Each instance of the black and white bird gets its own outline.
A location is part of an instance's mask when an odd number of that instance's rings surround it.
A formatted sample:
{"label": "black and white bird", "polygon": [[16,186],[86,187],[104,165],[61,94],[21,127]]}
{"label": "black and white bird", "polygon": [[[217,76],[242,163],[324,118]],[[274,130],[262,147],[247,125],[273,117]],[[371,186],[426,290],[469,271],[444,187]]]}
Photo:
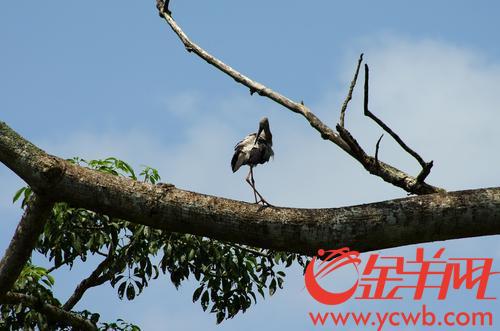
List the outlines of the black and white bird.
{"label": "black and white bird", "polygon": [[[263,164],[269,161],[269,160],[274,154],[272,147],[272,136],[269,125],[269,120],[265,117],[260,120],[258,132],[247,135],[243,140],[236,144],[234,154],[231,161],[231,165],[233,173],[237,171],[242,165],[248,165],[250,169],[249,173],[245,179],[252,188],[254,192],[255,202],[270,206],[270,205],[255,188],[255,181],[253,177],[253,168],[259,164]],[[260,200],[257,199],[258,196]]]}

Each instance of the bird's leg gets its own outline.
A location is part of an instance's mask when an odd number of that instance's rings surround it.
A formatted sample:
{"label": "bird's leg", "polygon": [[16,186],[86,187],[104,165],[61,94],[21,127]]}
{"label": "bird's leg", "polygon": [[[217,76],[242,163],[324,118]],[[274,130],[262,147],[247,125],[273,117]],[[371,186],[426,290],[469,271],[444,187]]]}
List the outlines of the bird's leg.
{"label": "bird's leg", "polygon": [[265,200],[260,193],[256,190],[254,191],[256,192],[260,199],[258,202],[259,203],[261,203],[265,206],[272,206],[270,207],[274,206],[272,205]]}
{"label": "bird's leg", "polygon": [[[272,205],[267,202],[260,193],[256,190],[255,185],[255,181],[253,177],[253,166],[252,168],[251,166],[249,175],[251,179],[251,185],[254,191],[254,192],[256,203],[258,203],[262,202],[263,205],[272,206]],[[257,199],[257,195],[260,199],[258,202]]]}
{"label": "bird's leg", "polygon": [[258,203],[257,196],[257,192],[255,188],[255,182],[253,178],[253,174],[252,167],[250,167],[250,170],[246,178],[247,183],[251,186],[254,192],[255,203]]}

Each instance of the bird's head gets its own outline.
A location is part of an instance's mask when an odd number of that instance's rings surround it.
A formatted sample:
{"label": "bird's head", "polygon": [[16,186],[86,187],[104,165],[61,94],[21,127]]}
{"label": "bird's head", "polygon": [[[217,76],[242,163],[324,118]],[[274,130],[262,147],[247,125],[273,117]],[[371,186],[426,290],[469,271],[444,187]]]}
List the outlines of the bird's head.
{"label": "bird's head", "polygon": [[270,133],[269,122],[267,117],[263,117],[260,121],[259,124],[259,128],[256,137],[255,143],[256,143],[262,131],[267,135],[265,136],[270,135]]}

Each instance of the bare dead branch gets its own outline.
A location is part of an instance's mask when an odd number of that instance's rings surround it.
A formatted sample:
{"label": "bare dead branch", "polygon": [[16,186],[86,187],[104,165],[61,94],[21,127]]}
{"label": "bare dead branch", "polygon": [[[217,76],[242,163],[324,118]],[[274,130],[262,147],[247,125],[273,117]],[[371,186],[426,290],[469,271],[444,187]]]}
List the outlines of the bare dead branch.
{"label": "bare dead branch", "polygon": [[417,177],[417,182],[424,182],[425,178],[430,174],[431,169],[433,166],[433,161],[431,160],[430,162],[426,163],[425,167],[423,167],[421,171]]}
{"label": "bare dead branch", "polygon": [[369,157],[359,144],[355,139],[350,133],[348,130],[338,124],[337,124],[336,128],[339,133],[341,137],[349,146],[354,156],[360,163],[366,167],[366,164],[369,163]]}
{"label": "bare dead branch", "polygon": [[417,182],[422,182],[427,176],[429,174],[432,167],[433,163],[432,161],[428,163],[424,161],[422,157],[412,149],[393,131],[381,120],[370,111],[368,107],[369,93],[369,68],[367,64],[365,64],[365,73],[364,96],[364,115],[370,118],[374,121],[385,131],[390,134],[397,143],[408,153],[415,158],[422,167],[422,171],[417,178]]}
{"label": "bare dead branch", "polygon": [[357,80],[361,63],[362,63],[363,57],[363,53],[361,53],[359,58],[354,76],[350,86],[349,91],[345,100],[342,106],[340,114],[340,126],[344,127],[344,122],[345,112],[347,108],[349,102],[352,98],[352,96]]}
{"label": "bare dead branch", "polygon": [[66,326],[71,326],[75,330],[86,330],[93,331],[97,330],[97,327],[89,321],[72,313],[66,311],[56,306],[48,304],[35,297],[19,293],[8,292],[0,299],[0,303],[5,304],[19,304],[21,303],[47,316],[50,320],[55,321],[59,324]]}
{"label": "bare dead branch", "polygon": [[[329,140],[338,146],[350,155],[357,159],[359,155],[350,149],[350,146],[334,131],[326,125],[302,103],[298,103],[260,83],[255,81],[244,75],[218,59],[190,40],[169,13],[163,10],[164,4],[163,0],[157,0],[157,6],[160,16],[165,19],[174,32],[182,42],[186,50],[195,54],[239,83],[249,88],[251,94],[256,93],[262,96],[266,97],[292,111],[305,117],[309,124],[318,131],[323,139]],[[412,194],[425,194],[441,192],[445,190],[425,183],[394,167],[384,163],[378,160],[378,167],[372,167],[371,174],[378,176],[386,181],[403,189]],[[366,168],[366,164],[362,165]]]}
{"label": "bare dead branch", "polygon": [[293,101],[280,93],[276,92],[262,84],[253,80],[239,72],[215,57],[190,40],[187,36],[168,12],[163,11],[163,0],[157,0],[157,6],[160,16],[166,20],[166,21],[182,42],[187,51],[194,53],[207,62],[232,78],[237,82],[249,88],[251,94],[255,93],[268,98],[276,102],[294,112],[303,115],[309,122],[321,135],[325,139],[330,140],[342,148],[348,148],[345,143],[341,140],[337,134],[317,118],[307,107],[300,103]]}
{"label": "bare dead branch", "polygon": [[170,16],[171,14],[171,12],[169,8],[169,4],[170,0],[164,0],[163,3],[162,10],[169,14]]}
{"label": "bare dead branch", "polygon": [[51,211],[53,204],[46,199],[34,193],[31,197],[24,213],[16,229],[13,237],[0,263],[0,297],[11,289],[29,258],[40,234],[42,233],[45,224]]}
{"label": "bare dead branch", "polygon": [[379,147],[382,137],[383,139],[383,133],[378,140],[376,144],[375,158],[375,162],[378,164],[378,157]]}
{"label": "bare dead branch", "polygon": [[[11,168],[31,186],[47,192],[47,198],[53,201],[62,201],[79,208],[83,208],[117,218],[169,232],[187,233],[249,246],[312,255],[320,248],[347,246],[360,251],[367,251],[438,240],[500,234],[500,188],[493,188],[427,195],[349,207],[324,209],[303,209],[270,207],[263,209],[253,204],[186,191],[173,186],[153,185],[88,169],[46,154],[18,135],[0,121],[0,162],[14,164]],[[370,171],[377,171],[388,180],[395,177],[384,172],[392,169],[377,166],[373,158],[368,157],[369,162],[363,165]],[[41,175],[46,172],[63,174],[56,177],[45,178]],[[47,163],[60,169],[46,169]],[[416,180],[409,177],[402,180]],[[418,185],[412,183],[402,185]]]}

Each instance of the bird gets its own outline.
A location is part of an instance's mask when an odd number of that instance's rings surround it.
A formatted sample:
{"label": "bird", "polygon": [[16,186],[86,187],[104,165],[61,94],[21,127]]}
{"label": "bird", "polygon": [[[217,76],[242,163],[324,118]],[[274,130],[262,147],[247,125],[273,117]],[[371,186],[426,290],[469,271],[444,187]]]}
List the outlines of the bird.
{"label": "bird", "polygon": [[[255,181],[253,175],[253,168],[259,164],[263,164],[269,161],[270,158],[274,156],[274,153],[272,147],[272,134],[269,125],[269,121],[267,117],[263,117],[259,123],[259,128],[257,132],[249,134],[242,140],[236,144],[234,148],[235,152],[231,160],[231,167],[234,174],[242,165],[248,165],[250,169],[245,181],[252,187],[254,194],[256,204],[262,203],[264,205],[271,206],[255,188]],[[258,195],[260,200],[256,199]]]}

